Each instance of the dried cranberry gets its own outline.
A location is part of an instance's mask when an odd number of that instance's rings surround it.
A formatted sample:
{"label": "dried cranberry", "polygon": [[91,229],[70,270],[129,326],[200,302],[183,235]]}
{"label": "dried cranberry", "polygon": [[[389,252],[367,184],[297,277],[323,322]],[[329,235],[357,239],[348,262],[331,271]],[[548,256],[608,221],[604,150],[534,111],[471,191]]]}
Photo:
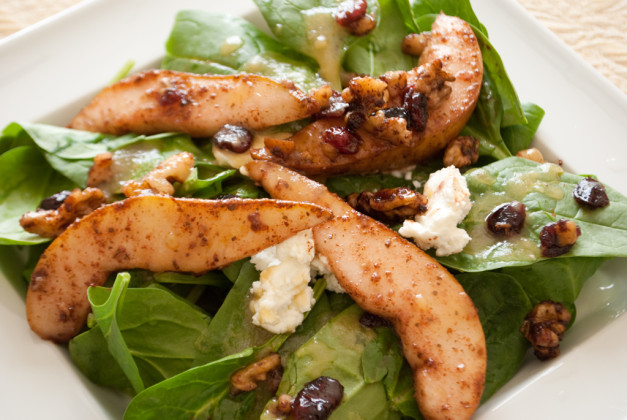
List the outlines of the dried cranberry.
{"label": "dried cranberry", "polygon": [[384,116],[387,118],[402,118],[408,121],[409,119],[409,114],[407,110],[405,108],[401,107],[391,107],[383,110]]}
{"label": "dried cranberry", "polygon": [[490,213],[486,219],[488,230],[496,235],[508,237],[521,232],[526,216],[526,208],[524,204],[515,200],[514,202],[503,204],[497,207]]}
{"label": "dried cranberry", "polygon": [[365,327],[369,328],[388,327],[392,325],[389,321],[384,318],[369,312],[364,312],[361,316],[359,320],[360,324]]}
{"label": "dried cranberry", "polygon": [[322,137],[324,142],[333,145],[341,154],[356,154],[361,143],[361,139],[357,133],[354,133],[344,127],[332,127],[323,131]]}
{"label": "dried cranberry", "polygon": [[338,24],[342,26],[348,26],[362,18],[366,13],[367,8],[367,4],[366,0],[346,0],[339,5],[334,16]]}
{"label": "dried cranberry", "polygon": [[354,132],[360,128],[364,124],[366,117],[362,110],[352,110],[347,113],[346,118],[346,125],[347,129]]}
{"label": "dried cranberry", "polygon": [[543,257],[550,258],[559,256],[568,253],[575,243],[576,239],[581,235],[581,229],[573,221],[563,219],[557,222],[544,226],[540,234],[541,249]]}
{"label": "dried cranberry", "polygon": [[291,415],[295,420],[320,420],[327,419],[331,414],[333,410],[339,406],[343,397],[343,387],[339,381],[329,377],[321,376],[305,384],[303,388],[296,396],[292,404]]}
{"label": "dried cranberry", "polygon": [[242,153],[246,151],[251,147],[253,138],[250,132],[246,128],[235,125],[225,124],[214,136],[213,141],[216,146],[222,149],[226,149],[236,153]]}
{"label": "dried cranberry", "polygon": [[610,203],[604,185],[598,181],[590,177],[587,177],[578,183],[573,192],[573,197],[579,204],[594,208],[599,208],[608,206]]}
{"label": "dried cranberry", "polygon": [[38,207],[41,210],[55,210],[59,208],[64,202],[71,193],[69,190],[65,190],[54,194],[42,200]]}
{"label": "dried cranberry", "polygon": [[412,131],[420,132],[425,130],[428,118],[429,117],[427,105],[428,99],[426,95],[420,92],[415,92],[413,87],[410,87],[405,94],[403,106],[407,111],[409,115],[408,126]]}

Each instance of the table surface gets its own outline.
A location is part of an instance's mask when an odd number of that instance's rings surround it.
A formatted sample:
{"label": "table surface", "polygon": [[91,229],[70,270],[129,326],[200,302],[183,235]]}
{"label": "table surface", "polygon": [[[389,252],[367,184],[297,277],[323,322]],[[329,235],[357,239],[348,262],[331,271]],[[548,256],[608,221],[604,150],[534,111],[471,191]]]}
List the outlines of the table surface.
{"label": "table surface", "polygon": [[[627,0],[516,0],[601,73],[627,95]],[[31,25],[83,0],[0,0],[0,39]]]}

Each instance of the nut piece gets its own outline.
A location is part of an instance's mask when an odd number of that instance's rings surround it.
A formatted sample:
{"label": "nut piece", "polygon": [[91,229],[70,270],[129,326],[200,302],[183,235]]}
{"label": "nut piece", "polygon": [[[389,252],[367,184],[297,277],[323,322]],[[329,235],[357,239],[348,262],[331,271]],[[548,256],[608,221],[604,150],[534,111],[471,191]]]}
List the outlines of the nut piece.
{"label": "nut piece", "polygon": [[100,187],[110,181],[113,177],[113,154],[110,152],[105,152],[95,155],[93,164],[88,173],[87,187]]}
{"label": "nut piece", "polygon": [[475,138],[471,136],[459,136],[450,142],[445,150],[443,160],[445,168],[446,167],[453,165],[458,168],[462,168],[476,162],[479,156],[479,141]]}
{"label": "nut piece", "polygon": [[427,45],[430,36],[430,32],[423,32],[418,34],[414,33],[405,36],[401,44],[401,48],[403,53],[414,56],[420,56]]}
{"label": "nut piece", "polygon": [[560,256],[570,251],[570,250],[581,234],[581,230],[577,224],[571,220],[562,219],[556,223],[552,223],[544,226],[540,234],[542,256],[547,258]]}
{"label": "nut piece", "polygon": [[273,353],[252,364],[235,372],[231,377],[231,394],[237,394],[241,392],[246,392],[251,391],[257,388],[258,382],[265,381],[270,371],[274,370],[281,367],[281,360],[280,355],[276,353]]}
{"label": "nut piece", "polygon": [[[20,224],[24,230],[44,237],[53,238],[59,235],[71,224],[82,217],[90,213],[97,208],[105,204],[106,200],[105,196],[102,191],[96,188],[88,188],[81,190],[77,188],[68,194],[62,194],[65,198],[59,206],[55,209],[38,209],[37,211],[25,213],[20,220]],[[42,203],[46,202],[47,198]]]}
{"label": "nut piece", "polygon": [[522,324],[520,330],[523,335],[532,345],[534,349],[534,354],[541,360],[548,360],[557,357],[560,353],[559,343],[562,339],[565,331],[571,320],[571,313],[561,304],[549,300],[538,303],[529,313]]}
{"label": "nut piece", "polygon": [[166,159],[158,165],[153,170],[143,177],[141,181],[130,180],[122,188],[122,192],[125,196],[129,197],[148,194],[150,195],[159,194],[172,196],[174,192],[173,182],[184,182],[189,176],[194,164],[194,157],[191,153],[185,152],[181,152]]}
{"label": "nut piece", "polygon": [[[391,116],[384,110],[379,110],[369,116],[368,116],[363,126],[367,131],[380,138],[388,141],[396,145],[410,146],[412,142],[412,131],[408,130],[408,123],[407,119],[403,117]],[[389,110],[394,110],[399,108],[386,108]]]}
{"label": "nut piece", "polygon": [[528,160],[534,161],[538,163],[544,163],[544,159],[542,153],[536,148],[531,148],[527,149],[521,150],[515,155],[518,157],[524,158]]}
{"label": "nut piece", "polygon": [[376,28],[376,21],[375,17],[371,14],[366,14],[360,18],[356,21],[351,23],[348,27],[350,33],[355,36],[364,36],[368,34]]}
{"label": "nut piece", "polygon": [[418,214],[426,212],[427,208],[427,199],[422,194],[404,187],[399,187],[390,189],[382,189],[375,193],[369,192],[351,194],[345,198],[349,205],[357,210],[378,220],[390,223],[400,222],[406,219],[412,219]]}

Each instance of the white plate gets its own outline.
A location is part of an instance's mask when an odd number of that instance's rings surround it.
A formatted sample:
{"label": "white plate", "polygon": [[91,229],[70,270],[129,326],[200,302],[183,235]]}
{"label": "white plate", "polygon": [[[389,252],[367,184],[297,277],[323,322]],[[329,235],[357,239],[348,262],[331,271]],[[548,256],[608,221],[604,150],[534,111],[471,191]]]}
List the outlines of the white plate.
{"label": "white plate", "polygon": [[[186,8],[208,9],[239,14],[261,22],[250,0],[211,2],[204,0],[92,0],[84,2],[60,15],[0,42],[0,128],[13,120],[36,121],[62,125],[129,60],[135,60],[137,69],[157,65],[177,11]],[[473,4],[480,19],[490,31],[490,37],[503,59],[522,100],[539,103],[547,113],[539,131],[537,143],[551,159],[563,161],[566,168],[574,172],[597,174],[602,180],[627,195],[627,99],[624,95],[533,19],[513,0],[474,0]],[[562,355],[554,361],[541,363],[529,356],[519,374],[477,412],[477,419],[559,418],[582,419],[622,419],[627,417],[627,394],[623,385],[627,372],[627,317],[619,317],[627,308],[627,260],[608,262],[585,286],[579,301],[577,323],[564,338]],[[91,384],[73,367],[65,350],[41,340],[30,332],[24,314],[24,287],[19,280],[9,283],[0,277],[0,417],[10,419],[117,419],[122,417],[126,398]]]}

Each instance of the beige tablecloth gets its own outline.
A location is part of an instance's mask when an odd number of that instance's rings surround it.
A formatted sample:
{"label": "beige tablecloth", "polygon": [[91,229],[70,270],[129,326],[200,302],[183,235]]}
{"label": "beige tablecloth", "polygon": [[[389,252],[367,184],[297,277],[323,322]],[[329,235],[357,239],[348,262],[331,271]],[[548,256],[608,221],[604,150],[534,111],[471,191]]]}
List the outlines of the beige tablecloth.
{"label": "beige tablecloth", "polygon": [[[554,32],[613,83],[627,94],[627,0],[516,0]],[[81,1],[82,0],[0,0],[0,38],[4,37]]]}

